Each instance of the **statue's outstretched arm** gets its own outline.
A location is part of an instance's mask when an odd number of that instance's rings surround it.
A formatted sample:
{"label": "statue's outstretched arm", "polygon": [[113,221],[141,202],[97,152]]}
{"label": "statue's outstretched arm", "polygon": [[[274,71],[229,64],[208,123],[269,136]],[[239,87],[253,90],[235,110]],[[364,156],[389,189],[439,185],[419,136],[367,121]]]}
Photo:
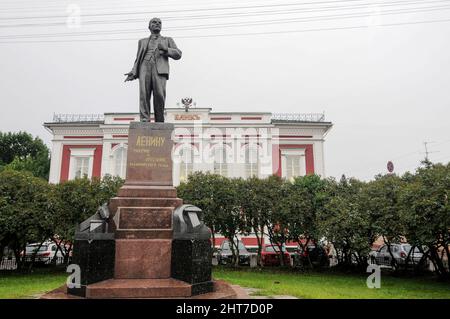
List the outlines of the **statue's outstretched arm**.
{"label": "statue's outstretched arm", "polygon": [[139,41],[138,46],[138,48],[135,61],[133,67],[131,71],[125,74],[127,77],[125,80],[125,82],[134,80],[138,78],[138,67],[139,54],[141,45],[141,41]]}

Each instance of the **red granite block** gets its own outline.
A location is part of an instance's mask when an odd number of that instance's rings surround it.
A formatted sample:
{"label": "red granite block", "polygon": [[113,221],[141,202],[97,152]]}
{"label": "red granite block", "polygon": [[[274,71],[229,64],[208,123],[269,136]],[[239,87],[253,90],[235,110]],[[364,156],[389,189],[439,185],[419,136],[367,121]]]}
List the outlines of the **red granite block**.
{"label": "red granite block", "polygon": [[116,239],[115,273],[114,277],[118,279],[130,279],[169,278],[171,274],[171,239]]}
{"label": "red granite block", "polygon": [[148,208],[126,207],[119,207],[118,214],[119,212],[119,229],[172,229],[172,216],[173,208]]}
{"label": "red granite block", "polygon": [[126,185],[162,185],[173,186],[172,177],[172,156],[173,140],[170,138],[173,130],[173,124],[163,123],[152,123],[132,122],[129,129],[127,158],[126,181]]}

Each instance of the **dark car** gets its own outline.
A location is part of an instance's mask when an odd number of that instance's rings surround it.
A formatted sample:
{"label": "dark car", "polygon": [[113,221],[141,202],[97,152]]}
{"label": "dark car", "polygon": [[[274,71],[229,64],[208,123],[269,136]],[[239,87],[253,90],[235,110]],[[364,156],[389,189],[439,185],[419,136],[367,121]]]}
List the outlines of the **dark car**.
{"label": "dark car", "polygon": [[[217,253],[217,258],[218,264],[226,265],[227,264],[231,264],[233,260],[232,257],[232,251],[230,246],[230,242],[229,240],[225,240],[222,244]],[[236,242],[239,250],[239,265],[249,265],[250,263],[250,254],[244,245],[241,241]]]}
{"label": "dark car", "polygon": [[311,244],[304,249],[300,246],[298,246],[297,256],[295,264],[296,267],[310,266],[309,262],[316,267],[325,267],[329,265],[329,258],[327,253],[325,249],[319,245]]}

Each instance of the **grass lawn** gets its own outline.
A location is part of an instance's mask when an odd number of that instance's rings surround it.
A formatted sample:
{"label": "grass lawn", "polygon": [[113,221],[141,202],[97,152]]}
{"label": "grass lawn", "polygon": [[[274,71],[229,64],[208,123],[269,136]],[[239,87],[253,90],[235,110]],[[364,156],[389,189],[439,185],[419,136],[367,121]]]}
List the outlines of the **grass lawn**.
{"label": "grass lawn", "polygon": [[366,276],[362,275],[358,275],[337,273],[304,273],[271,269],[265,269],[261,270],[245,268],[235,270],[221,267],[216,267],[213,271],[213,275],[215,279],[222,279],[228,282],[245,287],[261,289],[256,294],[265,296],[282,295],[287,295],[294,296],[298,298],[311,298],[315,299],[328,298],[356,298],[360,299],[403,298],[441,298],[450,299],[450,284],[437,282],[431,278],[406,278],[392,277],[391,275],[383,273],[381,277],[381,289],[369,289],[366,285]]}
{"label": "grass lawn", "polygon": [[37,268],[31,273],[17,273],[13,271],[0,271],[0,299],[11,298],[34,298],[34,295],[47,292],[57,288],[64,284],[69,274],[64,272],[64,270],[48,269],[43,268],[39,269]]}
{"label": "grass lawn", "polygon": [[[450,299],[450,284],[436,282],[431,278],[399,278],[383,274],[381,278],[381,289],[369,289],[366,285],[366,276],[328,272],[320,273],[302,273],[292,271],[266,268],[262,270],[245,268],[235,269],[220,267],[214,267],[213,272],[214,279],[221,279],[245,287],[260,289],[256,294],[265,296],[282,295],[288,295],[300,298],[370,298],[374,299],[383,298],[443,298]],[[50,291],[63,285],[68,275],[64,270],[42,269],[36,269],[31,273],[18,273],[10,271],[0,271],[0,299],[9,298],[33,298],[37,295]]]}

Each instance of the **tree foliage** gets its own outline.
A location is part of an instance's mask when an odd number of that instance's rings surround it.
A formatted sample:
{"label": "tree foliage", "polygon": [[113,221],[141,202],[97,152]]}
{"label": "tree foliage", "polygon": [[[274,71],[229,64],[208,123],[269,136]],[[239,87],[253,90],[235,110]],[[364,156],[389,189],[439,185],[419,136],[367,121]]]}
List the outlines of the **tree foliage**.
{"label": "tree foliage", "polygon": [[48,179],[50,164],[49,150],[42,140],[37,137],[33,138],[30,134],[25,132],[11,133],[12,132],[4,133],[0,132],[0,167],[13,169],[15,170],[31,172],[34,176]]}
{"label": "tree foliage", "polygon": [[[12,248],[21,268],[21,252],[25,250],[26,245],[32,243],[42,243],[50,239],[55,241],[60,247],[61,251],[67,260],[70,252],[76,225],[84,220],[95,212],[99,206],[114,196],[124,181],[119,178],[112,178],[108,176],[101,180],[95,179],[91,181],[85,178],[65,182],[57,185],[49,184],[43,179],[35,177],[30,173],[6,169],[0,172],[0,252],[5,247]],[[64,245],[68,245],[68,250],[63,249]]]}
{"label": "tree foliage", "polygon": [[[122,178],[107,175],[102,180],[95,178],[91,180],[85,177],[64,182],[60,184],[53,185],[51,196],[52,209],[54,213],[53,216],[53,233],[52,240],[59,245],[62,252],[65,257],[70,253],[76,226],[83,221],[95,213],[99,206],[106,202],[117,194],[118,189],[122,186],[123,182]],[[61,248],[64,243],[67,247],[67,251]]]}
{"label": "tree foliage", "polygon": [[[353,178],[343,178],[338,182],[333,179],[323,179],[315,175],[302,176],[289,181],[273,175],[267,178],[231,179],[212,174],[196,173],[178,187],[178,193],[185,201],[198,206],[204,211],[206,224],[215,232],[223,235],[234,242],[238,235],[246,235],[250,233],[257,237],[259,262],[263,237],[268,237],[270,241],[281,249],[287,241],[296,241],[305,252],[308,245],[318,245],[322,243],[331,243],[336,250],[339,264],[343,267],[353,267],[357,265],[361,270],[365,270],[369,261],[368,257],[375,241],[382,237],[389,249],[392,243],[407,241],[425,253],[424,258],[429,258],[443,277],[448,275],[448,266],[450,217],[448,199],[450,187],[450,172],[449,165],[434,165],[429,163],[414,173],[407,173],[400,177],[392,174],[376,176],[373,181],[363,182]],[[399,268],[392,257],[394,269]]]}
{"label": "tree foliage", "polygon": [[355,260],[361,268],[365,269],[367,262],[366,257],[375,238],[368,211],[365,206],[365,202],[361,199],[361,194],[366,186],[366,184],[357,180],[352,178],[348,180],[344,176],[339,182],[329,179],[326,188],[327,197],[325,203],[319,213],[319,220],[318,225],[320,234],[333,244],[338,253],[337,257],[339,265],[348,268],[353,266]]}
{"label": "tree foliage", "polygon": [[7,246],[13,250],[20,269],[22,267],[20,252],[24,250],[27,243],[34,242],[42,242],[53,234],[53,219],[50,198],[51,187],[47,182],[34,176],[27,172],[21,172],[7,169],[0,172],[0,248]]}
{"label": "tree foliage", "polygon": [[237,205],[237,195],[234,181],[220,175],[200,172],[197,172],[189,176],[187,183],[181,183],[177,189],[178,195],[186,202],[197,206],[202,209],[205,223],[212,231],[213,235],[216,232],[220,233],[230,240],[233,256],[236,263],[238,250],[235,241],[236,235],[244,228],[240,211]]}
{"label": "tree foliage", "polygon": [[448,260],[450,255],[449,251],[450,239],[450,207],[449,203],[450,189],[450,163],[446,165],[438,164],[429,164],[422,168],[418,169],[416,174],[410,180],[402,189],[399,196],[399,217],[402,225],[404,225],[404,235],[411,244],[421,249],[425,248],[428,255],[439,275],[445,279],[449,279],[449,271]]}

